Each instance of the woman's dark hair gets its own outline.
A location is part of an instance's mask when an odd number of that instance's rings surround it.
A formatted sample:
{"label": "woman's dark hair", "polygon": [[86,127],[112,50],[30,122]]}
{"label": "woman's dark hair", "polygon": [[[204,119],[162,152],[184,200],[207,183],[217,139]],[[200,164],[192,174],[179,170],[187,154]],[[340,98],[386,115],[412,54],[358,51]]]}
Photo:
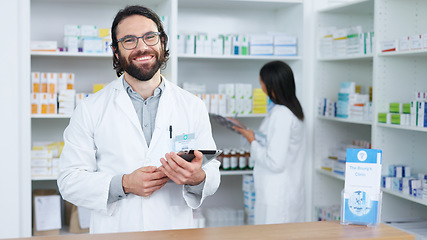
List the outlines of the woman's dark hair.
{"label": "woman's dark hair", "polygon": [[[157,26],[158,30],[160,34],[161,47],[164,53],[161,69],[165,69],[167,60],[169,56],[169,52],[166,48],[168,40],[168,37],[165,32],[159,17],[155,12],[150,9],[146,7],[137,5],[127,6],[119,11],[113,21],[111,29],[112,44],[111,45],[113,48],[113,50],[116,54],[118,50],[117,28],[118,24],[124,19],[130,16],[136,15],[140,15],[152,20]],[[114,53],[113,56],[113,67],[116,71],[118,77],[123,74],[124,71],[121,65],[119,60]]]}
{"label": "woman's dark hair", "polygon": [[296,96],[295,88],[295,84],[293,72],[289,65],[281,61],[273,61],[268,63],[267,63],[261,68],[260,72],[260,76],[261,80],[265,85],[267,93],[272,102],[276,104],[283,105],[289,108],[296,117],[302,121],[304,118],[304,114],[300,103]]}

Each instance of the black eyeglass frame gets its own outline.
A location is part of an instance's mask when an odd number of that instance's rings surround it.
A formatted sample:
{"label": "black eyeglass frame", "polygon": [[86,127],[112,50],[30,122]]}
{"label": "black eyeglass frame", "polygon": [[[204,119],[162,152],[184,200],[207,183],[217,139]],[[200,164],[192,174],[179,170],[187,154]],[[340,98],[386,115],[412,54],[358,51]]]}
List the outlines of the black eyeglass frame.
{"label": "black eyeglass frame", "polygon": [[[139,41],[137,40],[141,39],[147,46],[153,46],[159,43],[161,34],[161,32],[148,32],[143,35],[144,36],[138,37],[133,35],[129,35],[119,39],[118,40],[119,43],[120,41],[124,49],[129,50],[131,50],[137,48]],[[124,40],[131,37],[134,38],[136,38],[136,42],[135,47],[131,48],[126,48],[123,43],[123,39]],[[151,34],[156,34],[158,38],[157,39],[156,43],[152,44],[147,44],[144,38],[148,35],[150,35]]]}

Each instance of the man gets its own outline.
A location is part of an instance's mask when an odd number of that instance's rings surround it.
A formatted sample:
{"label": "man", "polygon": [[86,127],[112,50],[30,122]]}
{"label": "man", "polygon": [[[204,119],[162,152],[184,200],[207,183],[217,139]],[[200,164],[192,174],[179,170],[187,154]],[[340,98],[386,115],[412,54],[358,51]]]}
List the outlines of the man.
{"label": "man", "polygon": [[193,161],[187,162],[175,153],[183,149],[216,149],[212,136],[208,114],[201,100],[173,84],[160,75],[160,68],[165,66],[168,56],[166,48],[168,40],[158,16],[149,9],[141,6],[130,6],[119,11],[114,20],[111,28],[114,54],[113,66],[120,77],[98,92],[80,103],[76,109],[64,134],[65,145],[61,155],[58,187],[64,199],[77,205],[92,209],[90,231],[96,233],[173,229],[192,227],[192,209],[199,207],[207,196],[211,195],[217,190],[220,181],[219,162],[214,160],[202,166],[203,153],[196,151]]}

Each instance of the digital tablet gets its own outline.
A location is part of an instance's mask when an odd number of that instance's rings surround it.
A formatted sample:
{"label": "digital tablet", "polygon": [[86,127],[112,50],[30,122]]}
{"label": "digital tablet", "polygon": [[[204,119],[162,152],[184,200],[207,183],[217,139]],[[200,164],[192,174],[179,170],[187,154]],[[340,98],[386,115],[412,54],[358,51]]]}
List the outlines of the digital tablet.
{"label": "digital tablet", "polygon": [[[223,150],[197,150],[200,151],[202,154],[203,152],[203,164],[201,165],[204,165],[214,159],[223,152],[221,151]],[[195,150],[185,150],[177,153],[178,155],[187,161],[190,162],[195,158],[194,151]]]}
{"label": "digital tablet", "polygon": [[233,125],[234,126],[241,128],[246,129],[246,127],[227,118],[220,115],[214,114],[210,114],[211,117],[219,124],[226,127],[231,130],[235,132],[240,134],[239,132],[233,129]]}

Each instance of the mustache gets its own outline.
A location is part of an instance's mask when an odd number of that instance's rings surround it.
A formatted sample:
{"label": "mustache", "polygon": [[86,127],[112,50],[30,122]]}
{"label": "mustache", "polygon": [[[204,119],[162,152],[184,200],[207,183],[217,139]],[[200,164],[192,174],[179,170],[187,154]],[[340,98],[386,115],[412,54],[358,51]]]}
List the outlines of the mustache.
{"label": "mustache", "polygon": [[131,58],[135,58],[145,55],[153,55],[157,57],[157,53],[156,52],[151,50],[147,50],[143,51],[140,50],[134,53],[129,56]]}

